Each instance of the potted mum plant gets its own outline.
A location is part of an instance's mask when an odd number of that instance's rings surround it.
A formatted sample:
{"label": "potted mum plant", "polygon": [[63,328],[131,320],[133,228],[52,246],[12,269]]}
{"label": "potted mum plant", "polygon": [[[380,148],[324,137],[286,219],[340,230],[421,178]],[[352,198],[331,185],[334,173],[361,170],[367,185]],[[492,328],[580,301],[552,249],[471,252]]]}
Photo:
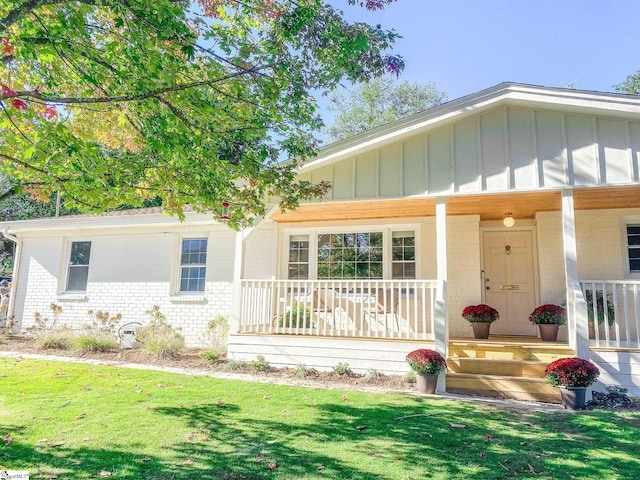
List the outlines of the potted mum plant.
{"label": "potted mum plant", "polygon": [[416,375],[416,382],[417,388],[420,393],[433,394],[436,390],[438,375],[446,369],[446,361],[442,355],[435,350],[427,349],[419,349],[411,352],[407,355],[406,359],[412,370]]}
{"label": "potted mum plant", "polygon": [[560,388],[563,406],[568,409],[575,410],[584,408],[585,400],[586,388],[594,383],[600,374],[599,369],[591,362],[587,360],[575,357],[558,359],[546,366],[544,374],[545,379],[551,384]]}
{"label": "potted mum plant", "polygon": [[499,312],[487,304],[481,304],[477,305],[473,305],[465,307],[461,316],[471,323],[473,328],[475,339],[487,339],[489,336],[490,324],[494,322],[500,318]]}
{"label": "potted mum plant", "polygon": [[557,341],[559,326],[566,323],[566,309],[561,306],[553,304],[546,304],[536,308],[529,316],[529,320],[538,326],[542,342],[543,341]]}

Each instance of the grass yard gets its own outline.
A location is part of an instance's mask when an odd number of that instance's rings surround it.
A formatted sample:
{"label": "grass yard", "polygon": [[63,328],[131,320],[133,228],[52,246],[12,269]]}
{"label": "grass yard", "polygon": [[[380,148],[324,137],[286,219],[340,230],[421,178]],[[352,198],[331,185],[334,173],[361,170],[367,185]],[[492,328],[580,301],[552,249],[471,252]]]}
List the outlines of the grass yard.
{"label": "grass yard", "polygon": [[181,479],[480,479],[532,478],[553,479],[637,479],[640,473],[640,413],[599,411],[576,413],[505,410],[481,404],[383,394],[262,384],[52,361],[0,359],[0,438],[0,470],[29,470],[33,479],[74,479],[95,478],[176,480]]}

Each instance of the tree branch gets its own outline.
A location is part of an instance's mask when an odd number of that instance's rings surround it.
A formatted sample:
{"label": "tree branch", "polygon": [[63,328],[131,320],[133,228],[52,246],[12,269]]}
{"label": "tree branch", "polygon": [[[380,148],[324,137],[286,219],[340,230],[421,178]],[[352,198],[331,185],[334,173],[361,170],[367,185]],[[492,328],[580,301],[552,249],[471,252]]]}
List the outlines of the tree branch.
{"label": "tree branch", "polygon": [[106,103],[133,102],[148,99],[166,93],[182,91],[202,86],[211,86],[243,75],[257,72],[269,66],[263,66],[261,67],[254,67],[220,77],[214,80],[206,80],[171,86],[161,88],[137,95],[130,95],[99,97],[94,98],[78,97],[57,97],[44,95],[38,90],[30,90],[18,91],[16,95],[0,95],[0,101],[13,97],[25,97],[37,99],[46,102],[61,104],[97,104]]}

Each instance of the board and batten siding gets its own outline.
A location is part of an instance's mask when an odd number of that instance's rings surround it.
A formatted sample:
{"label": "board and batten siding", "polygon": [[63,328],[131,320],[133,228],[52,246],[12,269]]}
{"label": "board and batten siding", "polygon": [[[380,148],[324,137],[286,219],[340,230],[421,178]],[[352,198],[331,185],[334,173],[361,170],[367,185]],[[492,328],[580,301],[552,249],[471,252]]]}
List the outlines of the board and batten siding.
{"label": "board and batten siding", "polygon": [[640,148],[640,123],[617,119],[514,106],[501,106],[364,153],[305,173],[300,178],[314,182],[330,181],[334,188],[326,195],[326,200],[341,200],[489,192],[499,192],[577,186],[621,185],[639,182]]}

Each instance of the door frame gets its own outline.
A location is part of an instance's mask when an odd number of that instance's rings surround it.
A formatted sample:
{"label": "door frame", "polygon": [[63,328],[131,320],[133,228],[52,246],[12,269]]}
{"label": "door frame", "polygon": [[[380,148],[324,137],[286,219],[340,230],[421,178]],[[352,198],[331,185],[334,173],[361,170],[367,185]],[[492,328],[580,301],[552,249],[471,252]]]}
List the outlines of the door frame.
{"label": "door frame", "polygon": [[480,264],[481,270],[480,274],[481,288],[481,299],[484,304],[486,297],[485,282],[485,263],[484,232],[503,232],[526,231],[531,233],[532,243],[532,251],[534,298],[536,306],[540,305],[540,288],[538,255],[537,242],[537,232],[535,220],[518,220],[516,225],[512,227],[504,227],[500,221],[499,225],[495,222],[486,222],[487,225],[480,225],[479,231],[480,239]]}

